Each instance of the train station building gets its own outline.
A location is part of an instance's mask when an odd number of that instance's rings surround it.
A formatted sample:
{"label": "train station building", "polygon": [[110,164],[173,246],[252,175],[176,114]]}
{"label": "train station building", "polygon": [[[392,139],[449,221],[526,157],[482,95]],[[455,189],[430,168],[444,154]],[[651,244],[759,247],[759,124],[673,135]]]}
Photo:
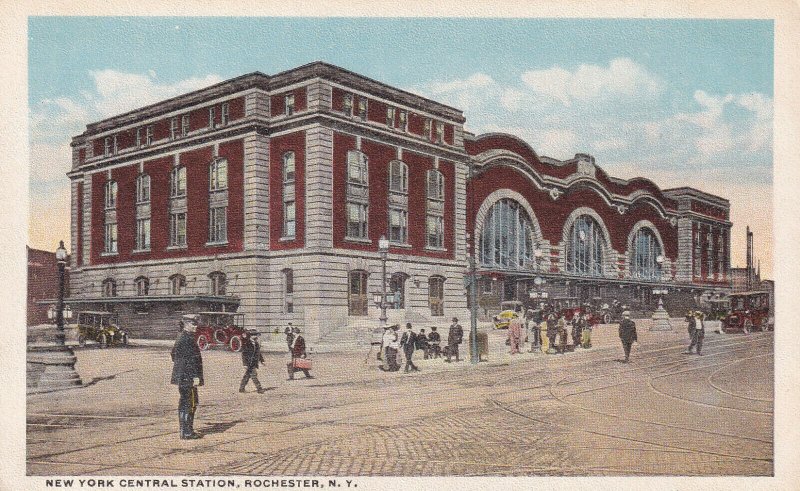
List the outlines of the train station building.
{"label": "train station building", "polygon": [[389,322],[411,322],[417,325],[446,325],[453,315],[466,320],[469,308],[464,279],[473,254],[479,275],[479,302],[486,312],[503,300],[574,298],[580,301],[617,299],[643,312],[654,309],[655,295],[661,295],[668,310],[679,310],[699,296],[730,290],[730,224],[728,200],[688,187],[663,190],[645,177],[625,181],[608,175],[591,155],[580,153],[565,161],[544,157],[513,134],[469,134],[462,111],[328,64],[316,62],[274,75],[254,73],[88,125],[84,133],[73,138],[71,184],[72,203],[70,301],[79,308],[116,311],[133,337],[173,338],[181,313],[231,309],[245,314],[245,326],[270,333],[290,323],[303,326],[312,342],[350,342],[367,335],[378,324],[379,310],[373,297],[382,291],[383,262],[378,239],[389,239],[385,264]]}

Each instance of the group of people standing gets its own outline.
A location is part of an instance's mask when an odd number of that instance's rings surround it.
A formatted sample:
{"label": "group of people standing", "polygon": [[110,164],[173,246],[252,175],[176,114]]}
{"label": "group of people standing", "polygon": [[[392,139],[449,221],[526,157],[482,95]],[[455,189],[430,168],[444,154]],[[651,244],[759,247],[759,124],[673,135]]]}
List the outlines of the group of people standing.
{"label": "group of people standing", "polygon": [[398,359],[398,355],[401,349],[405,360],[405,372],[420,370],[413,362],[414,351],[422,351],[424,359],[440,358],[444,355],[448,364],[454,356],[457,362],[461,361],[459,354],[459,346],[463,341],[463,329],[454,316],[448,333],[447,344],[442,349],[441,342],[441,335],[437,331],[437,327],[431,327],[430,333],[426,334],[424,327],[415,333],[412,324],[407,322],[405,331],[400,335],[400,325],[385,326],[382,338],[381,347],[377,357],[384,363],[379,367],[385,371],[399,371],[401,363]]}
{"label": "group of people standing", "polygon": [[[511,320],[508,329],[508,343],[511,355],[520,353],[524,343],[530,342],[530,353],[541,351],[548,354],[565,353],[569,346],[580,347],[587,349],[591,348],[591,334],[593,326],[584,313],[575,313],[569,321],[563,312],[559,315],[553,312],[546,313],[541,310],[528,310],[524,317],[518,317]],[[546,336],[542,336],[543,330]]]}

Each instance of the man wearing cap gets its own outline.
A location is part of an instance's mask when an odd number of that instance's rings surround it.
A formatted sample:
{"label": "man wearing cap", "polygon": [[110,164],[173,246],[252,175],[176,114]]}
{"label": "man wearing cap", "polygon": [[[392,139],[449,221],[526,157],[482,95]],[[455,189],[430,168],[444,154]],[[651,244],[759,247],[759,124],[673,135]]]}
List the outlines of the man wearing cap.
{"label": "man wearing cap", "polygon": [[403,334],[400,341],[400,346],[402,347],[406,361],[405,370],[407,374],[410,370],[419,371],[419,368],[413,364],[413,355],[416,345],[416,338],[417,336],[413,331],[411,323],[406,323],[406,330]]}
{"label": "man wearing cap", "polygon": [[619,334],[623,347],[625,356],[624,363],[628,363],[632,345],[637,339],[637,335],[635,323],[630,318],[630,311],[624,311],[622,315],[622,320],[619,326]]}
{"label": "man wearing cap", "polygon": [[259,334],[257,331],[247,331],[244,336],[244,341],[242,351],[242,362],[246,369],[240,384],[239,392],[244,394],[247,383],[252,379],[258,393],[264,393],[265,391],[262,387],[260,382],[257,377],[257,370],[259,365],[264,363],[264,360],[258,338]]}
{"label": "man wearing cap", "polygon": [[194,416],[199,401],[197,387],[204,385],[201,353],[195,340],[195,333],[197,326],[197,318],[185,317],[179,323],[181,330],[176,340],[171,353],[173,365],[171,384],[178,385],[179,393],[179,402],[178,406],[180,435],[180,439],[195,439],[202,437],[193,431]]}
{"label": "man wearing cap", "polygon": [[458,322],[457,318],[453,316],[448,336],[448,349],[446,362],[451,362],[451,357],[455,355],[456,362],[460,362],[458,346],[463,342],[463,329]]}

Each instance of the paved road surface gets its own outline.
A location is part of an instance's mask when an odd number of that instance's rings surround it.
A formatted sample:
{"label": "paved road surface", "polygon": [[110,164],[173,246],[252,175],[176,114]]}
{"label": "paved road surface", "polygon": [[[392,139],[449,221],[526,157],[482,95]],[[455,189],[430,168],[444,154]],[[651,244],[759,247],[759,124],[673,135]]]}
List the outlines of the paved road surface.
{"label": "paved road surface", "polygon": [[561,355],[528,354],[512,359],[506,355],[491,365],[445,364],[439,360],[418,362],[423,371],[406,375],[379,372],[365,353],[316,355],[317,379],[286,381],[282,355],[270,355],[259,376],[271,390],[264,394],[236,392],[242,368],[238,355],[217,351],[204,354],[207,385],[201,389],[196,428],[205,434],[201,440],[184,441],[177,439],[176,389],[167,383],[171,364],[164,348],[86,349],[78,351],[80,373],[89,387],[60,393],[35,395],[28,398],[28,474],[39,475],[334,475],[350,476],[443,475],[772,475],[773,467],[773,334],[707,335],[704,356],[682,354],[686,344],[680,332],[661,334],[642,332],[630,364],[619,363],[620,350],[610,329],[605,338],[599,332],[597,349]]}

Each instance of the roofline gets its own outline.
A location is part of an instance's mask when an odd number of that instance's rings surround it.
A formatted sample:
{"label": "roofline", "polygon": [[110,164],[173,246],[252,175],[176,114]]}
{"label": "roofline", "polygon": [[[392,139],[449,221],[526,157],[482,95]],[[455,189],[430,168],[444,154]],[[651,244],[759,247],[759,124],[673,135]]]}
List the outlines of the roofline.
{"label": "roofline", "polygon": [[687,186],[681,186],[683,187],[670,188],[662,190],[662,192],[677,195],[693,195],[705,198],[711,201],[716,200],[722,204],[729,205],[730,201],[723,197]]}

